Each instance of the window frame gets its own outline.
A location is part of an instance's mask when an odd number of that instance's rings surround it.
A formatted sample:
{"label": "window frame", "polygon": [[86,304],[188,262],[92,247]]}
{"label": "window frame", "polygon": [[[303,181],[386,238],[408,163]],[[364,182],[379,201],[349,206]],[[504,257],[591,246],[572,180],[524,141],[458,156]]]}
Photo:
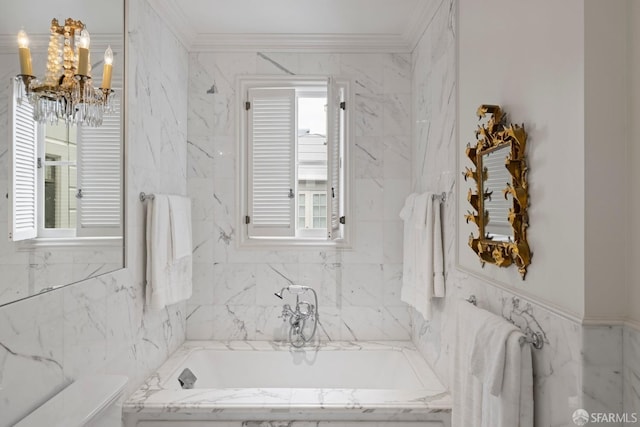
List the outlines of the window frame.
{"label": "window frame", "polygon": [[[353,237],[355,233],[355,225],[351,215],[352,209],[351,191],[353,168],[350,153],[354,115],[353,110],[354,103],[352,90],[353,86],[351,79],[338,76],[321,75],[305,76],[247,76],[236,77],[236,100],[237,110],[236,130],[237,152],[236,216],[236,229],[240,231],[236,247],[243,248],[319,247],[328,247],[351,248],[353,244]],[[290,237],[250,237],[245,219],[248,211],[249,165],[248,166],[249,151],[247,111],[245,107],[247,91],[252,88],[269,87],[289,87],[294,88],[315,87],[328,87],[329,78],[333,78],[335,82],[345,90],[345,100],[347,107],[344,122],[344,142],[342,160],[344,186],[343,205],[343,211],[346,221],[343,231],[342,238],[333,240],[324,235],[320,237],[296,236]],[[296,206],[294,218],[294,224],[297,228],[297,185],[295,186]]]}

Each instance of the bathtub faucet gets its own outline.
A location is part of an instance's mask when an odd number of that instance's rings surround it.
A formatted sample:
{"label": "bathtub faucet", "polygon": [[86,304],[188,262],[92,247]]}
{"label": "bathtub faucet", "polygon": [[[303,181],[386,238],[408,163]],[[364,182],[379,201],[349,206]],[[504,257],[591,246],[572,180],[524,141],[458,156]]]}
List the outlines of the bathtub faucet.
{"label": "bathtub faucet", "polygon": [[[296,295],[295,310],[288,304],[284,304],[281,316],[284,322],[288,320],[290,325],[289,332],[289,339],[293,347],[300,348],[313,339],[317,328],[318,320],[318,301],[316,292],[312,287],[297,285],[290,285],[275,293],[278,298],[283,299],[283,295],[285,290],[292,294]],[[299,296],[307,292],[313,293],[314,304],[307,301],[301,301]],[[311,330],[307,331],[305,328],[308,320],[312,321]]]}

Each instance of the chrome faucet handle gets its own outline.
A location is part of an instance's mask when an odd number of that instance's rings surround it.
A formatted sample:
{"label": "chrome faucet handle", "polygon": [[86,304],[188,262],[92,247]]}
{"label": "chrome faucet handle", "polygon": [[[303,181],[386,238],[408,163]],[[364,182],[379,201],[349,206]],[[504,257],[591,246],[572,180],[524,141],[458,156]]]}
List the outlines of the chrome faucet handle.
{"label": "chrome faucet handle", "polygon": [[284,323],[288,318],[292,316],[293,312],[291,309],[291,306],[288,304],[284,304],[283,307],[281,314],[278,318],[282,318]]}

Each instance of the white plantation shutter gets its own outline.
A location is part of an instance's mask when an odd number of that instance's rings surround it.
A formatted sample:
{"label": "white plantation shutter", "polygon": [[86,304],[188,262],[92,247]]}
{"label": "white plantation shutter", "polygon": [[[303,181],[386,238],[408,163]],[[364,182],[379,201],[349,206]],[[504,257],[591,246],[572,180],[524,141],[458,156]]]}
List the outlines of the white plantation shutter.
{"label": "white plantation shutter", "polygon": [[344,136],[344,111],[341,107],[342,102],[344,102],[344,89],[337,84],[334,79],[330,78],[328,85],[328,107],[327,112],[328,128],[328,178],[327,183],[328,205],[328,210],[331,219],[327,222],[328,226],[328,235],[331,240],[339,239],[343,237],[343,226],[340,222],[340,218],[344,215],[343,209],[344,203],[343,204],[344,193],[343,188],[344,182],[343,178],[342,151]]}
{"label": "white plantation shutter", "polygon": [[248,90],[248,98],[250,105],[248,112],[248,212],[249,220],[248,229],[249,237],[266,236],[295,236],[295,160],[296,122],[295,89],[268,89],[256,88]]}
{"label": "white plantation shutter", "polygon": [[9,238],[14,241],[24,240],[36,237],[37,233],[37,149],[38,129],[37,124],[33,119],[33,107],[27,101],[19,102],[18,97],[19,85],[23,83],[14,80],[12,85],[13,93],[10,98],[11,102],[10,110],[12,114],[12,124],[10,128],[10,149],[11,153],[9,160],[11,169],[9,191],[10,218],[9,223]]}
{"label": "white plantation shutter", "polygon": [[512,183],[512,178],[508,170],[505,165],[506,150],[498,150],[483,156],[483,168],[487,168],[489,172],[485,184],[485,188],[489,191],[493,191],[491,201],[485,200],[485,209],[489,214],[489,222],[486,229],[492,233],[503,234],[511,234],[511,226],[508,220],[508,212],[512,205],[512,199],[510,194],[506,200],[502,191],[506,188],[508,183]]}
{"label": "white plantation shutter", "polygon": [[[82,195],[78,199],[77,236],[98,236],[121,235],[121,215],[122,183],[121,152],[122,142],[120,97],[117,97],[115,112],[104,115],[103,124],[98,127],[78,126],[78,188]],[[116,89],[119,94],[123,93],[121,89]]]}

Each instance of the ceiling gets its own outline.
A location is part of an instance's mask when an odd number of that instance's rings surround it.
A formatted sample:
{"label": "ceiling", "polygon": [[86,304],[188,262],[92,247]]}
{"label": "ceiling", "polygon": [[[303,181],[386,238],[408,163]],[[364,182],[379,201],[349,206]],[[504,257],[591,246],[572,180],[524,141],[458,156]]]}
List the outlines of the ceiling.
{"label": "ceiling", "polygon": [[325,45],[330,51],[338,44],[351,43],[360,46],[371,45],[381,47],[407,47],[421,32],[429,6],[440,2],[434,0],[217,0],[147,0],[169,25],[189,50],[221,49],[225,46],[236,50],[241,44],[251,45],[254,49],[258,45],[298,48],[304,46]]}
{"label": "ceiling", "polygon": [[[438,0],[147,0],[189,51],[261,49],[266,50],[274,49],[283,51],[304,49],[334,52],[343,50],[410,51],[413,43],[420,35],[430,10],[442,2]],[[14,45],[15,34],[22,28],[30,34],[46,35],[52,18],[56,17],[61,21],[68,17],[82,20],[92,34],[110,34],[121,33],[124,1],[105,0],[32,0],[27,2],[7,2],[0,14],[0,35],[11,39],[10,44]]]}

